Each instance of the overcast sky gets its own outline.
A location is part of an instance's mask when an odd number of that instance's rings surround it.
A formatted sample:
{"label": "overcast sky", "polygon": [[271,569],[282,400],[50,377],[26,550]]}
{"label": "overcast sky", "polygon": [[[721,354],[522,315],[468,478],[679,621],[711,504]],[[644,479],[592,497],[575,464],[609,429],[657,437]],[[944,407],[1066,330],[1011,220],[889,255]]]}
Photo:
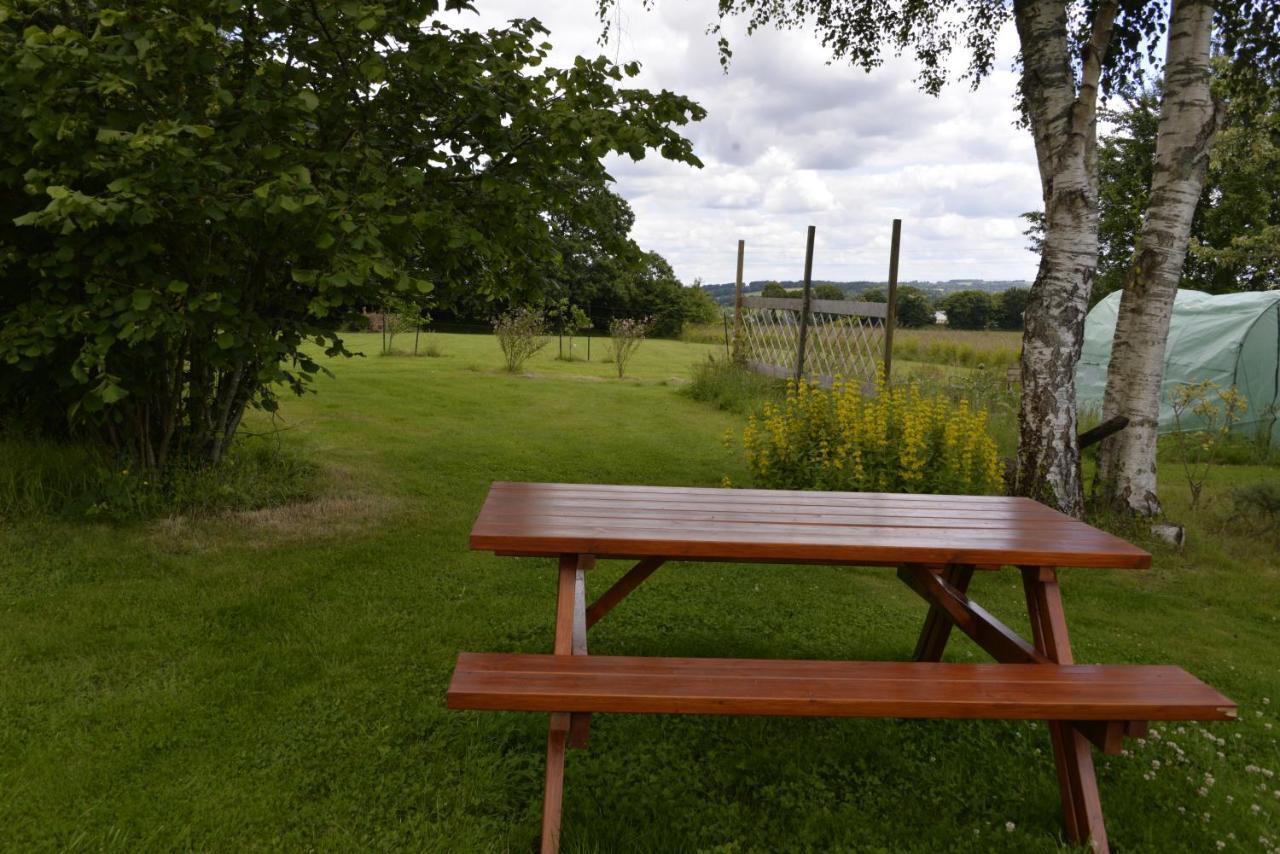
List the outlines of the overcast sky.
{"label": "overcast sky", "polygon": [[642,63],[639,85],[687,94],[707,109],[707,119],[686,129],[705,168],[672,164],[653,154],[641,162],[611,157],[608,167],[637,215],[633,236],[642,247],[663,254],[686,283],[732,281],[738,239],[746,239],[746,279],[800,279],[806,226],[816,225],[815,279],[885,279],[891,219],[904,219],[901,278],[933,280],[960,278],[1033,279],[1038,259],[1027,250],[1020,213],[1040,207],[1037,171],[1030,134],[1014,126],[1012,58],[1017,41],[1011,27],[1003,34],[994,73],[973,93],[965,83],[949,85],[937,99],[920,93],[913,82],[915,71],[909,60],[891,60],[870,75],[829,59],[811,31],[760,31],[748,38],[739,26],[726,26],[735,55],[727,75],[720,68],[714,37],[704,34],[715,18],[715,0],[659,0],[647,12],[639,0],[619,0],[622,8],[609,43],[601,46],[594,0],[474,0],[481,13],[444,16],[449,25],[483,28],[520,16],[537,16],[550,31],[554,64],[568,64],[578,54]]}

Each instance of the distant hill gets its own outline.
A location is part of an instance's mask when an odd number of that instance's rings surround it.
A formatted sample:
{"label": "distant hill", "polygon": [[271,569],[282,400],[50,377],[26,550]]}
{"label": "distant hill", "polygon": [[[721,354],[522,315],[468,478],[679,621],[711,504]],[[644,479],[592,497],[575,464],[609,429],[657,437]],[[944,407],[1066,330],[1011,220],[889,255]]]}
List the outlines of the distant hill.
{"label": "distant hill", "polygon": [[[937,297],[959,290],[981,290],[994,293],[1013,288],[1030,288],[1033,282],[1022,280],[1002,280],[956,279],[944,281],[901,281],[899,286],[911,286]],[[812,285],[829,284],[839,287],[849,298],[870,289],[887,287],[887,281],[851,281],[843,282],[824,280],[815,280]],[[703,284],[703,288],[718,304],[729,305],[733,303],[735,287],[734,282],[718,284]],[[759,293],[769,280],[758,280],[744,284],[744,293]],[[802,281],[787,280],[778,282],[789,290],[799,290],[804,286]]]}

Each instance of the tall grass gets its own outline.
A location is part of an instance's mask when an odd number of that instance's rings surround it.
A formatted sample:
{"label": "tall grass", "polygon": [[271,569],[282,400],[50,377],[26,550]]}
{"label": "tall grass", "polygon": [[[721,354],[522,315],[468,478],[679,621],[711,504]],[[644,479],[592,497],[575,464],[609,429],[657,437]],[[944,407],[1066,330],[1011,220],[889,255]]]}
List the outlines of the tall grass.
{"label": "tall grass", "polygon": [[[726,339],[726,327],[722,320],[707,324],[686,324],[682,330],[678,340],[688,343],[725,345]],[[729,336],[732,336],[732,323],[729,323]]]}
{"label": "tall grass", "polygon": [[174,515],[202,516],[225,511],[258,509],[310,499],[319,493],[319,467],[263,436],[241,439],[217,468],[180,460],[160,470],[141,469],[92,444],[0,436],[0,518],[18,519],[42,516],[101,519],[116,521]]}
{"label": "tall grass", "polygon": [[752,414],[758,411],[765,402],[780,400],[785,392],[785,382],[755,373],[728,359],[710,355],[703,361],[691,366],[691,382],[680,391],[695,400],[708,403],[723,411],[745,414]]}
{"label": "tall grass", "polygon": [[1000,331],[974,331],[924,328],[926,329],[899,329],[894,332],[894,357],[901,360],[968,368],[986,367],[1007,369],[1018,364],[1020,351],[1020,333]]}

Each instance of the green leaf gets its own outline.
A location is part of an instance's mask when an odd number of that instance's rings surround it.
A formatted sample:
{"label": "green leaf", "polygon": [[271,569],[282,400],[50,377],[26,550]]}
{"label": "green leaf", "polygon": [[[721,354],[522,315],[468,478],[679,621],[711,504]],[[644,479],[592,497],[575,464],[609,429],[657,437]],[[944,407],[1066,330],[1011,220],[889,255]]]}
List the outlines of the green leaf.
{"label": "green leaf", "polygon": [[145,290],[139,290],[134,292],[132,299],[132,305],[135,311],[145,311],[151,306],[153,299],[153,292]]}
{"label": "green leaf", "polygon": [[127,397],[129,393],[126,389],[113,382],[105,381],[97,387],[97,396],[106,404],[113,404]]}
{"label": "green leaf", "polygon": [[233,347],[236,343],[236,337],[232,332],[224,331],[216,336],[216,343],[218,347],[225,350]]}
{"label": "green leaf", "polygon": [[180,295],[188,292],[189,286],[187,282],[175,279],[169,282],[167,289],[169,292]]}
{"label": "green leaf", "polygon": [[64,186],[56,185],[52,185],[46,188],[46,194],[51,198],[56,200],[65,198],[70,195],[70,189]]}
{"label": "green leaf", "polygon": [[319,106],[319,99],[311,90],[302,90],[296,98],[300,101],[303,109],[309,112],[313,111]]}
{"label": "green leaf", "polygon": [[333,245],[336,241],[334,237],[331,233],[326,232],[317,237],[315,244],[318,249],[327,249]]}

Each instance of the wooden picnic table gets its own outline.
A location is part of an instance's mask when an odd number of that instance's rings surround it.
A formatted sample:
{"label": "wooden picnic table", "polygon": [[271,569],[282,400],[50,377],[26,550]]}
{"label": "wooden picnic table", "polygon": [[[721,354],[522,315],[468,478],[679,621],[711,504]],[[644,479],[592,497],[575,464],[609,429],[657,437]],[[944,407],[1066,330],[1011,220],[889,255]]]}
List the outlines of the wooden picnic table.
{"label": "wooden picnic table", "polygon": [[[565,747],[586,747],[592,712],[803,715],[918,718],[1025,719],[1047,721],[1058,773],[1067,841],[1108,849],[1090,745],[1118,754],[1125,736],[1141,735],[1149,720],[1227,720],[1237,715],[1234,703],[1178,667],[1158,665],[1074,665],[1057,574],[1061,567],[1147,569],[1152,561],[1147,551],[1026,498],[494,482],[471,533],[471,547],[503,555],[552,557],[558,562],[558,589],[553,655],[461,652],[447,698],[450,708],[550,712],[541,850],[558,851]],[[841,662],[587,656],[587,631],[668,560],[898,567],[897,576],[930,605],[911,662]],[[1026,640],[967,596],[976,571],[1019,568],[1033,635]],[[597,559],[636,559],[636,565],[588,606],[585,580]],[[996,660],[996,664],[941,663],[952,626],[960,629]]]}

